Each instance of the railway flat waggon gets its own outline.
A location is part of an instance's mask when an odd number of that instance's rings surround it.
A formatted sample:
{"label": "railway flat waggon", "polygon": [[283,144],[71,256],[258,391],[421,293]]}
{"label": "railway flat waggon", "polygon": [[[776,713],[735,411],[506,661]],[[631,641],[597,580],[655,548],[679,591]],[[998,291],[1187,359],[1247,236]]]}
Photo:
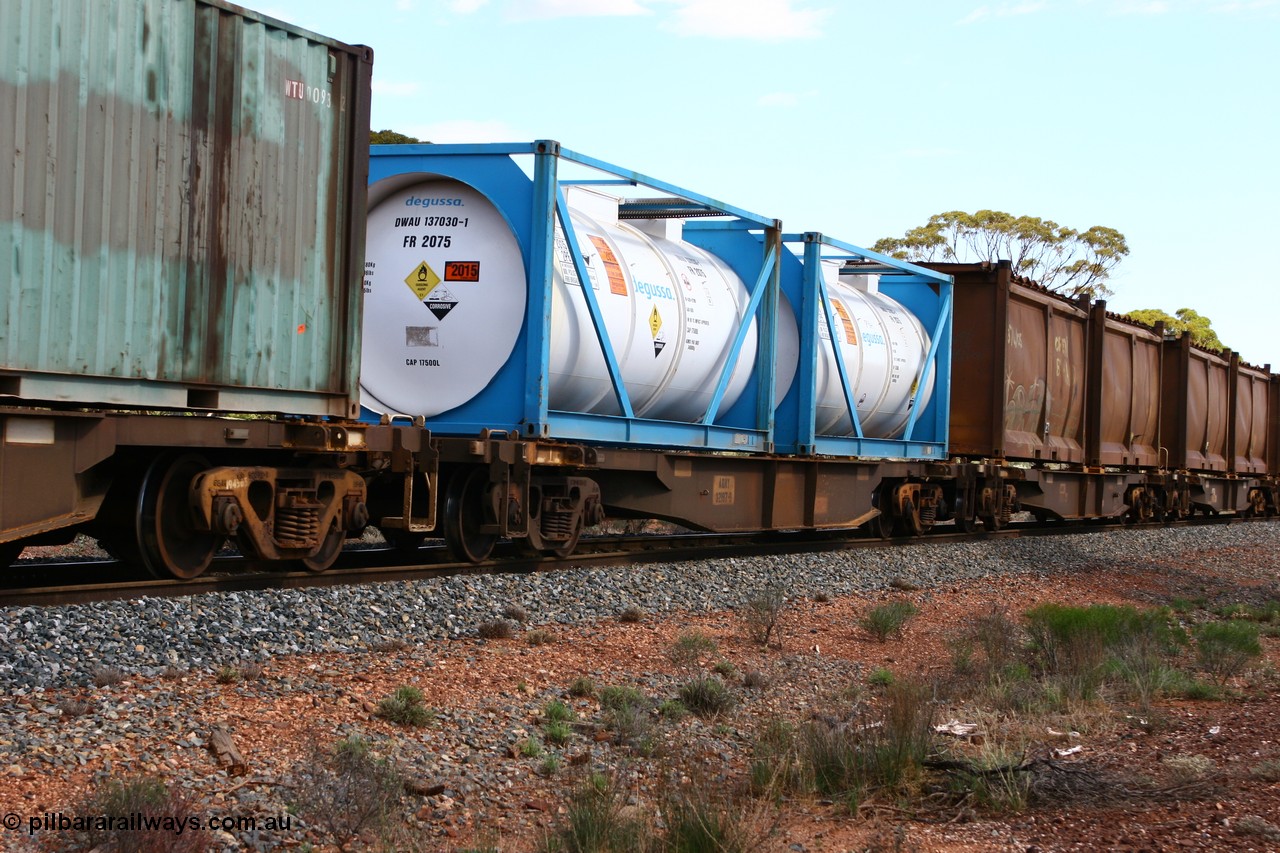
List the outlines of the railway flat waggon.
{"label": "railway flat waggon", "polygon": [[[921,530],[950,515],[940,483],[949,479],[945,445],[950,348],[950,278],[816,234],[785,234],[778,222],[540,140],[516,145],[374,146],[372,154],[362,390],[370,419],[420,419],[433,434],[441,468],[440,532],[462,559],[480,559],[504,536],[551,554],[571,551],[582,530],[605,516],[661,518],[710,532],[856,526],[873,519]],[[399,498],[393,483],[384,495],[396,514]]]}

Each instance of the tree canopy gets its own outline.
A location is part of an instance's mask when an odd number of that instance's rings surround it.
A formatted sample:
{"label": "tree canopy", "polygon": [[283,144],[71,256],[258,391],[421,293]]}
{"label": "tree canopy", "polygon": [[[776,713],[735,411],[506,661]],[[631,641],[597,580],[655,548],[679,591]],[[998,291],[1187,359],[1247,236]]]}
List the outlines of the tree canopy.
{"label": "tree canopy", "polygon": [[388,129],[370,132],[370,144],[405,144],[422,143],[426,141]]}
{"label": "tree canopy", "polygon": [[1124,235],[1112,228],[1096,225],[1081,232],[1038,217],[1014,216],[1003,211],[980,210],[971,214],[959,210],[932,215],[926,224],[909,230],[900,238],[884,238],[874,243],[873,250],[907,260],[961,262],[995,261],[1001,258],[1009,259],[1018,274],[1038,281],[1042,286],[1073,298],[1084,295],[1094,298],[1105,297],[1112,292],[1105,284],[1111,272],[1129,252]]}
{"label": "tree canopy", "polygon": [[1166,333],[1180,334],[1184,331],[1190,331],[1193,343],[1204,348],[1219,351],[1225,348],[1215,332],[1211,327],[1211,320],[1190,308],[1181,308],[1176,311],[1176,316],[1172,316],[1159,309],[1140,309],[1128,312],[1124,316],[1142,323],[1153,325],[1158,322],[1164,322]]}

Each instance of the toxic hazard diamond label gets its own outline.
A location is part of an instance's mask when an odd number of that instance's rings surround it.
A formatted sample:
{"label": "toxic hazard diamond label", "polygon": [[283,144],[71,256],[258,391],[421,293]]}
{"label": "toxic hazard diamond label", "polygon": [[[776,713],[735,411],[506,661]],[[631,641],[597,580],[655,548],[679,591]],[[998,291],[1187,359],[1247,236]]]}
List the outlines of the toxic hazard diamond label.
{"label": "toxic hazard diamond label", "polygon": [[424,300],[441,281],[440,277],[424,260],[405,278],[405,282],[419,300]]}
{"label": "toxic hazard diamond label", "polygon": [[662,320],[655,304],[649,318],[649,325],[654,341],[653,340],[655,358],[657,358],[666,346],[665,335],[660,334],[662,325]]}
{"label": "toxic hazard diamond label", "polygon": [[423,301],[426,306],[438,320],[443,320],[453,309],[457,304],[457,300],[450,291],[443,287],[438,287],[432,292],[431,297]]}

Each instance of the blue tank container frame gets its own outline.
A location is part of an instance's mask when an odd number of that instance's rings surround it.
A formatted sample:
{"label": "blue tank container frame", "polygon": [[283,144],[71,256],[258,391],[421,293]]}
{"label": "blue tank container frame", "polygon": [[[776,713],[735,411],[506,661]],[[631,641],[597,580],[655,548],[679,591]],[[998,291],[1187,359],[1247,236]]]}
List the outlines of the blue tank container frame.
{"label": "blue tank container frame", "polygon": [[[779,273],[780,291],[795,311],[800,334],[798,370],[787,394],[778,402],[774,414],[774,451],[782,454],[939,460],[947,458],[951,364],[952,277],[818,233],[783,233]],[[820,336],[820,312],[829,328],[837,328],[822,267],[835,261],[862,275],[878,275],[880,291],[908,309],[930,335],[930,349],[915,380],[910,417],[900,438],[865,437],[855,401],[855,383],[840,347]],[[816,431],[817,363],[822,350],[831,350],[838,368],[842,394],[853,425],[854,435],[822,435]],[[685,225],[685,239],[715,254],[736,268],[761,251],[750,233],[718,223],[692,221]],[[730,420],[740,418],[761,402],[751,396],[759,387],[746,392],[727,416]],[[931,375],[935,382],[931,399],[922,407],[920,403]]]}
{"label": "blue tank container frame", "polygon": [[[949,368],[950,277],[814,234],[784,235],[779,221],[567,149],[550,140],[511,144],[371,146],[370,184],[399,177],[438,176],[462,182],[485,196],[503,216],[519,246],[527,277],[526,317],[510,357],[481,393],[460,406],[424,420],[434,435],[470,436],[506,432],[518,436],[624,446],[760,453],[780,452],[932,459],[944,459]],[[620,217],[680,220],[683,239],[716,255],[742,279],[750,295],[705,413],[694,423],[637,417],[622,378],[622,368],[591,287],[582,291],[621,415],[559,411],[550,407],[551,320],[557,224],[568,246],[579,281],[591,281],[565,199],[566,188],[586,185],[608,189],[639,188],[643,197],[620,202]],[[818,265],[834,254],[877,267],[885,291],[918,315],[936,343],[927,363],[938,379],[933,400],[911,422],[902,440],[814,435],[813,387],[818,345],[817,310],[831,311]],[[797,379],[781,401],[775,398],[780,293],[801,310],[801,356]],[[755,320],[756,353],[747,384],[732,407],[721,407]],[[804,259],[783,244],[804,244]],[[848,375],[844,375],[846,400],[854,400]],[[567,173],[591,173],[589,178],[568,177]]]}

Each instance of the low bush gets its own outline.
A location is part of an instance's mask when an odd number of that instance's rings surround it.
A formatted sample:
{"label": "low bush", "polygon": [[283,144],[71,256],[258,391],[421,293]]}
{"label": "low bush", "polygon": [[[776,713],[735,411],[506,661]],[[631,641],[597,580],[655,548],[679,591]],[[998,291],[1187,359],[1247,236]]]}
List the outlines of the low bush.
{"label": "low bush", "polygon": [[509,639],[515,636],[515,626],[511,621],[504,619],[494,619],[480,624],[477,628],[477,636],[483,639]]}
{"label": "low bush", "polygon": [[564,815],[547,835],[542,847],[543,853],[643,853],[651,848],[653,833],[643,812],[627,806],[626,793],[617,782],[594,773],[572,796]]}
{"label": "low bush", "polygon": [[368,742],[357,736],[339,741],[331,751],[315,754],[310,763],[296,774],[296,799],[291,805],[308,825],[324,831],[339,849],[346,850],[350,841],[366,833],[385,835],[391,831],[403,813],[401,798],[405,779],[396,764],[389,759],[375,756]]}
{"label": "low bush", "polygon": [[880,642],[885,642],[889,636],[901,633],[907,621],[918,613],[918,609],[909,601],[899,600],[876,606],[860,619],[858,624]]}
{"label": "low bush", "polygon": [[536,647],[550,644],[554,642],[554,635],[549,631],[545,629],[535,629],[525,633],[525,640],[528,645]]}
{"label": "low bush", "polygon": [[[109,778],[89,793],[77,806],[76,814],[99,816],[114,819],[73,835],[75,849],[125,851],[132,853],[194,853],[206,850],[212,840],[208,832],[198,827],[203,823],[203,808],[179,787],[170,787],[161,779],[150,776],[134,776],[126,778]],[[181,834],[155,830],[150,824],[159,825],[167,821],[185,827]]]}
{"label": "low bush", "polygon": [[1257,624],[1245,620],[1234,619],[1204,623],[1194,630],[1197,656],[1200,666],[1214,677],[1220,686],[1225,686],[1226,682],[1237,675],[1253,660],[1261,656],[1262,652],[1259,636],[1260,630]]}
{"label": "low bush", "polygon": [[749,640],[766,647],[772,639],[781,645],[781,625],[787,605],[785,588],[774,585],[761,591],[744,602],[739,611]]}
{"label": "low bush", "polygon": [[376,715],[399,725],[417,727],[427,726],[434,718],[434,711],[425,705],[422,691],[415,687],[406,685],[398,688],[391,695],[380,700],[377,706]]}
{"label": "low bush", "polygon": [[636,605],[628,605],[621,610],[618,615],[619,621],[631,624],[638,623],[644,619],[645,613],[643,609]]}
{"label": "low bush", "polygon": [[702,632],[695,630],[683,631],[667,652],[668,658],[678,667],[689,669],[696,668],[702,658],[715,652],[717,647],[714,640]]}
{"label": "low bush", "polygon": [[736,699],[719,678],[713,677],[705,677],[691,680],[679,688],[680,702],[697,716],[712,716],[729,711],[736,705]]}

